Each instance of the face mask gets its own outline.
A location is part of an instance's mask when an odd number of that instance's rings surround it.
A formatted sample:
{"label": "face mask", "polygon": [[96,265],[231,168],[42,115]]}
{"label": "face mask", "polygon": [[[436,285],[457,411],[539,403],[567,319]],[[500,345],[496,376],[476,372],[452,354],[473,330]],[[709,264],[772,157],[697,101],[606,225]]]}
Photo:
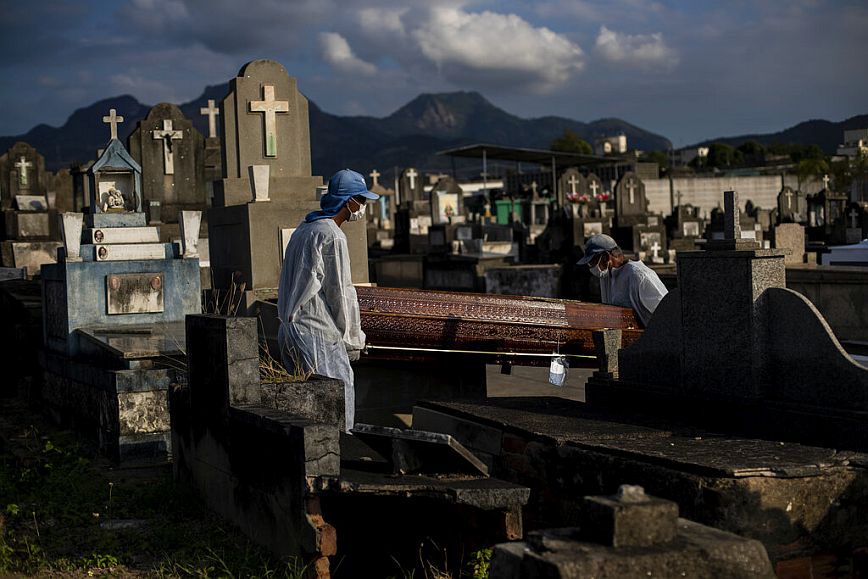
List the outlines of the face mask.
{"label": "face mask", "polygon": [[365,214],[365,210],[366,204],[360,204],[358,211],[351,211],[347,221],[357,221],[363,219]]}
{"label": "face mask", "polygon": [[598,278],[602,278],[603,272],[599,267],[599,265],[598,265],[591,268],[590,269],[590,273],[594,276]]}

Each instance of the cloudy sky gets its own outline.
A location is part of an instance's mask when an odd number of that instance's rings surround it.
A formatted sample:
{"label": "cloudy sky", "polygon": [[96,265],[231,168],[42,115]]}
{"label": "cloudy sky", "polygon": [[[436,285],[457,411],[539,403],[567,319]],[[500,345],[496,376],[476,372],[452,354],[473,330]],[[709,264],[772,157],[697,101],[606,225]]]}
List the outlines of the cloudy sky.
{"label": "cloudy sky", "polygon": [[499,107],[524,118],[555,114],[586,121],[615,116],[666,136],[679,146],[718,136],[776,131],[811,118],[839,120],[868,111],[868,3],[863,0],[535,0],[0,0],[0,135],[20,134],[41,122],[60,126],[74,109],[111,96],[130,94],[147,104],[190,101],[207,85],[227,82],[245,62],[255,58],[278,59],[298,81],[301,91],[331,113],[386,116],[421,92],[478,91]]}

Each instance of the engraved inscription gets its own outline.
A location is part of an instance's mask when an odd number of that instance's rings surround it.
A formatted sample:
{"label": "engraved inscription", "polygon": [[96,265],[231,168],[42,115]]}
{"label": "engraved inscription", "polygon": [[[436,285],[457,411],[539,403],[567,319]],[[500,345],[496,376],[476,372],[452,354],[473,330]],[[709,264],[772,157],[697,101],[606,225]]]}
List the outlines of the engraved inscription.
{"label": "engraved inscription", "polygon": [[125,314],[154,313],[164,312],[163,273],[140,273],[138,274],[113,274],[106,276],[107,310],[108,315]]}

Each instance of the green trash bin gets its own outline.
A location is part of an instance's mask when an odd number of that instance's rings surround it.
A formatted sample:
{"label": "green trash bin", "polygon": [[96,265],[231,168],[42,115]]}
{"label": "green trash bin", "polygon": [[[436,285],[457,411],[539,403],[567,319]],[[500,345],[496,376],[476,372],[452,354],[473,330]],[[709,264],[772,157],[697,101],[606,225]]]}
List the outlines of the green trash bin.
{"label": "green trash bin", "polygon": [[498,224],[509,225],[513,222],[512,213],[516,213],[516,218],[520,223],[522,220],[523,208],[521,203],[510,199],[500,199],[495,201],[495,211]]}

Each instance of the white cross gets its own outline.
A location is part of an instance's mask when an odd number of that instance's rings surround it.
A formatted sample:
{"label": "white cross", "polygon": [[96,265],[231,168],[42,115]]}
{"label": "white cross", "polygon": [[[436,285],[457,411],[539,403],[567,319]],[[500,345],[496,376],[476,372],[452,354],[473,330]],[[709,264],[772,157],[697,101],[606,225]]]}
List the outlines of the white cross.
{"label": "white cross", "polygon": [[653,244],[652,244],[650,248],[652,251],[652,259],[656,260],[656,259],[660,258],[658,253],[660,249],[662,249],[661,245],[655,240]]}
{"label": "white cross", "polygon": [[179,130],[173,130],[173,120],[164,118],[162,130],[152,130],[153,140],[163,140],[163,146],[164,174],[169,175],[174,174],[174,170],[172,140],[179,140],[183,138],[183,132]]}
{"label": "white cross", "polygon": [[118,138],[117,125],[120,123],[124,122],[124,117],[116,115],[116,110],[111,108],[108,116],[104,116],[101,120],[105,123],[110,124],[111,130],[111,140],[115,140]]}
{"label": "white cross", "polygon": [[372,179],[372,186],[378,186],[378,178],[380,174],[375,168],[369,175]]}
{"label": "white cross", "polygon": [[571,194],[575,195],[577,193],[576,186],[579,182],[575,174],[572,174],[569,179],[568,182],[570,184]]}
{"label": "white cross", "polygon": [[824,188],[828,190],[828,186],[830,179],[827,173],[823,176]]}
{"label": "white cross", "polygon": [[599,190],[599,185],[597,181],[593,180],[589,186],[591,190],[593,196],[596,197],[597,193],[598,188]]}
{"label": "white cross", "polygon": [[532,181],[531,186],[532,193],[535,197],[537,195],[537,191],[538,185],[536,181]]}
{"label": "white cross", "polygon": [[209,138],[214,138],[217,136],[216,131],[216,118],[220,113],[219,109],[215,105],[215,100],[209,98],[207,107],[200,108],[200,114],[209,116]]}
{"label": "white cross", "polygon": [[275,87],[271,85],[263,85],[263,100],[259,101],[249,101],[250,112],[260,112],[264,113],[265,136],[265,157],[277,157],[276,114],[277,112],[289,113],[289,105],[288,101],[275,101]]}
{"label": "white cross", "polygon": [[414,170],[416,169],[411,168],[411,169],[407,171],[406,176],[409,178],[410,182],[410,188],[411,190],[415,190],[415,179],[418,175],[418,173]]}
{"label": "white cross", "polygon": [[26,161],[25,157],[21,156],[19,161],[14,165],[20,169],[19,174],[19,185],[22,187],[27,187],[29,182],[28,177],[28,173],[27,169],[33,165],[31,162]]}
{"label": "white cross", "polygon": [[854,207],[848,215],[850,216],[851,220],[851,228],[857,228],[856,220],[859,215],[859,214]]}
{"label": "white cross", "polygon": [[631,178],[628,182],[627,187],[629,194],[629,202],[630,204],[634,204],[634,193],[635,187],[633,179]]}
{"label": "white cross", "polygon": [[788,189],[787,190],[785,194],[787,198],[787,208],[789,209],[793,208],[791,203],[793,194],[792,190]]}

